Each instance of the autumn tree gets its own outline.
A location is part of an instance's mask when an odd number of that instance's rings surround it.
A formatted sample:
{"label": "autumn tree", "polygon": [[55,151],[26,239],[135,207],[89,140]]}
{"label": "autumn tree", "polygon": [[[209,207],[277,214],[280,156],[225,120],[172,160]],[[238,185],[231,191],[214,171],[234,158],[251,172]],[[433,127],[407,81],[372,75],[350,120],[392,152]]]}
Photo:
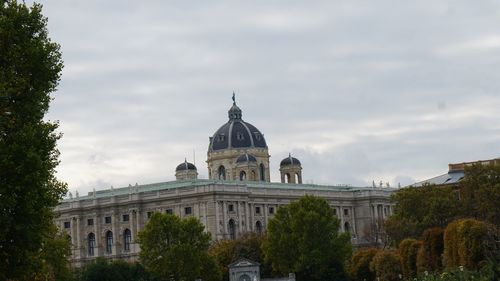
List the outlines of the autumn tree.
{"label": "autumn tree", "polygon": [[417,271],[422,272],[426,271],[430,272],[439,271],[442,267],[442,256],[444,248],[443,229],[438,227],[436,227],[425,230],[422,235],[422,245],[419,250],[417,256]]}
{"label": "autumn tree", "polygon": [[401,265],[401,261],[398,252],[391,250],[381,250],[375,255],[370,265],[370,270],[376,274],[377,280],[392,281],[401,280],[400,275],[402,274]]}
{"label": "autumn tree", "polygon": [[423,242],[410,238],[405,239],[399,244],[398,251],[401,261],[401,266],[403,277],[407,279],[411,279],[417,275],[417,255],[420,248]]}
{"label": "autumn tree", "polygon": [[320,280],[324,281],[331,280],[346,280],[346,274],[343,266],[351,251],[350,237],[348,233],[339,233],[339,220],[334,216],[333,211],[325,199],[306,195],[299,200],[279,208],[275,216],[269,220],[266,239],[263,244],[264,257],[267,262],[271,263],[274,270],[283,274],[295,272],[298,280]]}
{"label": "autumn tree", "polygon": [[204,226],[195,217],[190,217],[182,219],[175,215],[169,214],[154,213],[144,228],[139,234],[139,241],[141,250],[140,255],[140,261],[147,269],[157,277],[161,279],[175,281],[194,280],[200,278],[207,281],[216,281],[220,280],[220,272],[214,258],[208,255],[208,250],[211,237],[209,233],[204,232]]}
{"label": "autumn tree", "polygon": [[58,45],[50,40],[47,29],[47,20],[41,13],[41,5],[33,4],[30,8],[24,3],[18,3],[14,0],[1,0],[0,5],[0,220],[2,227],[0,231],[0,280],[13,279],[26,279],[41,268],[36,267],[43,243],[52,233],[54,214],[52,210],[66,192],[66,185],[55,178],[55,169],[59,162],[56,144],[61,135],[57,131],[57,123],[44,120],[54,91],[58,83],[63,65]]}
{"label": "autumn tree", "polygon": [[374,248],[367,248],[365,249],[361,249],[355,252],[349,262],[348,269],[350,280],[355,281],[370,281],[375,280],[375,273],[370,270],[370,264],[377,253],[382,250]]}

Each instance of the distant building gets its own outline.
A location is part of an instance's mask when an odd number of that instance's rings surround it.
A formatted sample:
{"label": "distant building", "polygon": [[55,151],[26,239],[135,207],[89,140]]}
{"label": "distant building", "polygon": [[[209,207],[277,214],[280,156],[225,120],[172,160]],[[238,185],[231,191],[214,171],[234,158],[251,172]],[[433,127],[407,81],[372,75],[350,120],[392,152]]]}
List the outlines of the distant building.
{"label": "distant building", "polygon": [[229,111],[229,121],[223,124],[209,140],[207,163],[209,172],[209,179],[198,179],[197,167],[193,164],[185,161],[177,166],[175,173],[177,181],[130,186],[90,192],[84,196],[76,196],[62,201],[56,209],[59,216],[55,221],[72,239],[72,263],[79,266],[97,257],[104,257],[116,259],[137,260],[140,249],[137,240],[137,234],[145,225],[153,212],[162,212],[175,214],[181,217],[193,216],[199,219],[212,236],[213,240],[224,239],[234,239],[247,232],[263,233],[266,229],[268,221],[280,207],[309,194],[325,198],[330,204],[341,223],[341,231],[351,233],[353,244],[357,246],[377,242],[378,236],[373,233],[382,220],[392,213],[392,207],[388,197],[394,189],[386,188],[360,187],[302,184],[302,168],[300,160],[289,155],[280,162],[281,183],[271,183],[268,146],[263,135],[256,127],[242,120],[242,111],[236,104],[233,96],[233,104]]}
{"label": "distant building", "polygon": [[457,186],[460,181],[464,178],[465,174],[465,167],[475,165],[473,164],[490,165],[500,165],[500,158],[494,158],[496,159],[485,160],[481,160],[469,162],[456,163],[447,165],[449,166],[448,172],[444,174],[422,181],[410,185],[407,187],[417,187],[425,185],[436,185]]}

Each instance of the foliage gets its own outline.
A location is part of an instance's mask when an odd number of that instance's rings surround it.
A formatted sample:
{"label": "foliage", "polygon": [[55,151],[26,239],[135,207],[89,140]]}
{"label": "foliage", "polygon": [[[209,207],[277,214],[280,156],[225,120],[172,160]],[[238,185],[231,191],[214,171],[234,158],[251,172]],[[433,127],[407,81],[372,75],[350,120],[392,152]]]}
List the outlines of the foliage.
{"label": "foliage", "polygon": [[426,271],[431,272],[440,270],[442,267],[442,255],[444,250],[443,229],[438,227],[426,229],[422,235],[422,246],[419,250],[417,256],[417,271],[422,272]]}
{"label": "foliage", "polygon": [[375,280],[375,273],[370,270],[370,264],[376,254],[379,250],[375,248],[368,248],[364,249],[361,249],[355,252],[350,261],[348,267],[348,271],[350,280],[355,281],[364,281]]}
{"label": "foliage", "polygon": [[[139,241],[141,250],[140,255],[140,259],[148,271],[160,278],[174,281],[181,280],[192,280],[203,277],[203,280],[220,280],[220,272],[209,267],[217,268],[216,264],[212,257],[208,255],[207,251],[209,247],[210,237],[209,233],[204,232],[204,227],[197,218],[191,217],[182,219],[175,215],[169,214],[154,213],[145,227],[139,234]],[[212,271],[210,275],[206,271]]]}
{"label": "foliage", "polygon": [[400,257],[396,251],[390,250],[380,250],[374,257],[370,265],[370,270],[375,273],[377,278],[381,280],[387,281],[400,280],[400,276],[402,272],[401,267]]}
{"label": "foliage", "polygon": [[23,3],[18,3],[14,0],[0,1],[0,219],[2,226],[0,233],[0,280],[11,279],[25,279],[40,269],[35,266],[46,237],[50,235],[53,221],[53,209],[67,189],[65,184],[55,178],[55,169],[59,162],[56,141],[60,138],[60,134],[56,133],[57,123],[42,120],[49,109],[50,94],[54,92],[60,78],[60,74],[63,66],[58,44],[54,43],[48,38],[47,23],[41,12],[41,5],[35,4],[29,8]]}
{"label": "foliage", "polygon": [[261,264],[261,276],[271,276],[271,269],[270,265],[266,264],[263,258],[263,254],[261,248],[264,236],[253,233],[248,233],[234,240],[219,240],[214,242],[209,249],[209,254],[215,258],[223,275],[223,280],[229,280],[228,269],[228,265],[234,262],[239,258],[243,257]]}
{"label": "foliage", "polygon": [[404,278],[409,279],[417,275],[417,254],[422,245],[422,242],[411,238],[407,238],[402,241],[399,245],[398,250],[401,261],[401,265],[403,276]]}
{"label": "foliage", "polygon": [[266,262],[270,263],[274,271],[283,274],[295,272],[298,280],[323,280],[345,280],[346,276],[343,266],[351,251],[351,247],[349,234],[345,233],[339,234],[339,220],[334,216],[333,211],[325,199],[306,195],[299,200],[278,209],[277,213],[268,223],[267,237],[262,246]]}
{"label": "foliage", "polygon": [[459,215],[459,202],[451,187],[445,186],[434,186],[428,185],[421,187],[413,187],[401,189],[391,195],[391,200],[395,203],[394,214],[386,221],[385,228],[387,233],[394,241],[398,243],[405,238],[413,238],[418,239],[425,229],[433,227],[444,227]]}
{"label": "foliage", "polygon": [[500,266],[497,264],[491,262],[479,270],[474,271],[468,270],[463,267],[456,268],[442,272],[425,272],[419,276],[420,277],[413,280],[417,281],[458,281],[456,280],[465,281],[485,281],[500,280]]}
{"label": "foliage", "polygon": [[500,209],[498,206],[498,202],[500,202],[500,165],[486,165],[476,164],[465,168],[465,177],[460,183],[461,208],[463,211],[465,217],[470,217],[489,222],[495,225],[500,225]]}
{"label": "foliage", "polygon": [[447,268],[454,268],[459,266],[463,266],[469,269],[476,269],[484,264],[488,259],[492,259],[498,261],[498,257],[500,250],[496,240],[500,237],[498,228],[493,225],[472,219],[461,219],[453,222],[448,225],[444,233],[444,262]]}
{"label": "foliage", "polygon": [[99,257],[93,261],[82,269],[81,270],[75,280],[76,281],[154,281],[151,275],[147,273],[142,265],[138,263],[128,263],[122,260],[118,260],[110,262],[104,258]]}

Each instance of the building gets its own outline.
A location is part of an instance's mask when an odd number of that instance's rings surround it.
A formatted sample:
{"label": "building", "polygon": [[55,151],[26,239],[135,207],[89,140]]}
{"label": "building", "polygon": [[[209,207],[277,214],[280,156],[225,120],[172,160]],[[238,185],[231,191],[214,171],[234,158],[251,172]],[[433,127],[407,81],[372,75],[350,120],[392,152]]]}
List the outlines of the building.
{"label": "building", "polygon": [[341,231],[350,232],[354,246],[374,243],[373,237],[378,237],[373,232],[382,219],[390,215],[393,209],[388,199],[393,189],[383,188],[302,184],[302,167],[300,161],[290,155],[280,162],[281,183],[272,183],[270,177],[269,152],[264,136],[255,126],[242,120],[242,110],[237,106],[233,95],[233,104],[229,111],[229,121],[223,124],[209,140],[207,159],[209,179],[198,179],[197,167],[186,161],[178,165],[175,172],[176,181],[131,186],[90,192],[84,196],[77,196],[61,201],[56,210],[59,216],[56,220],[57,225],[70,236],[72,243],[72,261],[77,267],[96,257],[118,258],[128,260],[137,260],[140,249],[137,240],[137,234],[145,225],[153,212],[163,212],[175,214],[182,217],[191,216],[197,217],[211,234],[213,239],[234,239],[246,232],[263,233],[266,229],[268,220],[273,217],[278,208],[307,194],[323,197],[330,203],[341,222]]}

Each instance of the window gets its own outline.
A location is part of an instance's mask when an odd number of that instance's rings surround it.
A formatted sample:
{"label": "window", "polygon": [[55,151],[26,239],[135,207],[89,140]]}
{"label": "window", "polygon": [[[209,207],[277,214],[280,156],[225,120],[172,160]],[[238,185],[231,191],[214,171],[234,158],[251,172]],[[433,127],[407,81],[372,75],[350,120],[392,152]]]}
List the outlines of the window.
{"label": "window", "polygon": [[274,214],[274,207],[269,207],[269,214]]}
{"label": "window", "polygon": [[228,211],[230,212],[234,212],[234,205],[233,204],[229,204],[228,207]]}
{"label": "window", "polygon": [[255,227],[255,232],[260,235],[261,233],[262,235],[262,225],[260,221],[257,221]]}
{"label": "window", "polygon": [[106,252],[107,254],[111,254],[112,253],[113,237],[113,233],[111,231],[107,231],[106,234]]}
{"label": "window", "polygon": [[218,176],[219,180],[225,180],[226,178],[225,167],[221,165],[218,169]]}
{"label": "window", "polygon": [[348,209],[344,209],[344,215],[347,216],[349,215],[349,210]]}
{"label": "window", "polygon": [[151,211],[149,212],[147,212],[147,217],[148,219],[152,216],[153,212]]}
{"label": "window", "polygon": [[88,256],[94,256],[94,254],[95,242],[96,242],[94,233],[90,233],[88,236]]}
{"label": "window", "polygon": [[260,179],[261,181],[265,181],[265,168],[263,164],[261,163],[259,167],[260,173]]}
{"label": "window", "polygon": [[260,140],[261,138],[261,134],[258,132],[254,132],[254,135],[257,140]]}
{"label": "window", "polygon": [[122,217],[123,222],[125,222],[129,221],[129,214],[124,214]]}
{"label": "window", "polygon": [[225,135],[223,134],[221,134],[217,136],[218,143],[219,142],[223,142],[225,139]]}
{"label": "window", "polygon": [[333,208],[333,213],[336,217],[337,213],[337,209],[335,208]]}
{"label": "window", "polygon": [[94,220],[92,219],[87,219],[87,224],[88,226],[92,226],[94,224]]}
{"label": "window", "polygon": [[244,136],[241,132],[237,132],[236,135],[237,140],[240,140],[238,141],[244,140]]}
{"label": "window", "polygon": [[68,221],[66,222],[64,222],[64,228],[67,229],[71,227],[71,223]]}
{"label": "window", "polygon": [[229,233],[229,237],[232,241],[233,240],[237,237],[236,236],[235,223],[233,219],[229,220],[228,227]]}
{"label": "window", "polygon": [[130,251],[131,235],[131,231],[129,229],[125,229],[123,237],[124,237],[124,251]]}
{"label": "window", "polygon": [[169,214],[173,214],[173,210],[170,208],[168,209],[166,209],[166,213]]}
{"label": "window", "polygon": [[260,214],[261,212],[260,211],[260,207],[255,207],[255,212],[256,214]]}
{"label": "window", "polygon": [[344,232],[348,232],[346,233],[350,232],[350,227],[349,222],[345,222],[344,227]]}
{"label": "window", "polygon": [[246,172],[245,171],[241,171],[240,174],[239,178],[240,176],[240,181],[245,181],[246,179]]}
{"label": "window", "polygon": [[105,217],[105,222],[106,224],[110,224],[111,222],[111,218],[112,217],[109,216]]}
{"label": "window", "polygon": [[192,207],[185,207],[184,212],[185,210],[185,215],[189,215],[192,214]]}
{"label": "window", "polygon": [[387,207],[384,207],[384,216],[387,216]]}

